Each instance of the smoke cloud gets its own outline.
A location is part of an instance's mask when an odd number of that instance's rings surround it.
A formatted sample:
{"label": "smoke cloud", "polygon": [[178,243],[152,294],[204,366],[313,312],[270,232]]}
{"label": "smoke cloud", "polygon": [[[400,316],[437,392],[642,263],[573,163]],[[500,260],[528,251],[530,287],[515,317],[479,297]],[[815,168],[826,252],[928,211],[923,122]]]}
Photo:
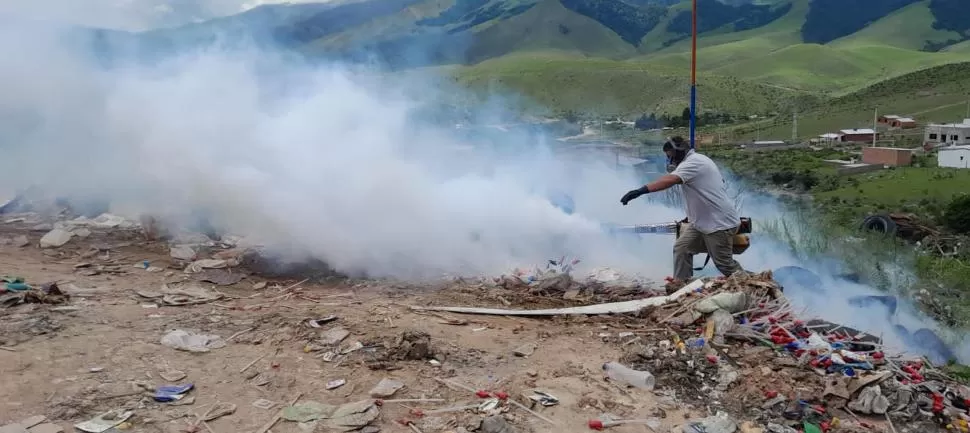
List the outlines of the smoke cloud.
{"label": "smoke cloud", "polygon": [[[17,25],[0,27],[0,57],[11,60],[0,71],[0,141],[5,157],[0,162],[7,188],[39,187],[64,197],[111,202],[112,212],[131,217],[146,213],[185,223],[202,216],[223,230],[244,236],[293,259],[316,257],[342,272],[409,279],[435,278],[444,275],[493,275],[563,256],[583,259],[580,271],[605,265],[626,273],[657,279],[671,272],[672,236],[615,237],[605,233],[600,223],[635,224],[670,222],[682,218],[682,210],[655,197],[620,206],[619,196],[643,182],[628,170],[617,169],[611,156],[570,158],[555,150],[562,146],[528,134],[504,133],[499,146],[467,139],[454,124],[432,119],[460,91],[419,73],[392,76],[336,63],[306,65],[290,61],[274,52],[250,50],[192,52],[159,61],[101,66],[92,54],[65,40],[63,29]],[[830,268],[787,250],[784,244],[756,232],[753,247],[739,259],[746,269],[758,271],[790,265],[808,267],[822,276],[827,292],[790,291],[795,303],[828,319],[891,337],[892,325],[881,311],[850,308],[846,301],[851,296],[878,293],[871,288],[838,279]],[[777,201],[745,195],[741,212],[759,221],[785,217]],[[501,131],[496,119],[510,118],[500,94],[464,117]],[[908,306],[896,315],[907,327],[935,326]],[[567,192],[574,200],[576,213],[566,214],[548,201],[550,196]]]}

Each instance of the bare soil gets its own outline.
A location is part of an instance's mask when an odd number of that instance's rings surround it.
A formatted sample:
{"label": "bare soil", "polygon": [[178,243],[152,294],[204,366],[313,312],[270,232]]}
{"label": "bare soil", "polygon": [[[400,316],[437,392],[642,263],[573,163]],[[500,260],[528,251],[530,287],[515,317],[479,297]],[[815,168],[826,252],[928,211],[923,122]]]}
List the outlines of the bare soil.
{"label": "bare soil", "polygon": [[[627,317],[537,319],[417,313],[409,305],[509,306],[520,308],[564,306],[568,301],[507,294],[467,283],[443,284],[439,287],[417,287],[386,282],[339,280],[326,284],[299,284],[292,280],[268,280],[250,275],[230,286],[197,283],[223,293],[223,299],[198,305],[158,306],[136,294],[137,290],[158,290],[163,286],[192,280],[169,255],[168,246],[122,230],[96,230],[86,238],[76,237],[60,248],[40,249],[38,243],[45,231],[33,230],[25,223],[0,224],[0,238],[29,237],[29,246],[0,246],[0,274],[21,276],[31,286],[54,281],[72,296],[67,303],[48,305],[34,302],[0,309],[0,425],[43,414],[69,432],[74,424],[118,407],[135,411],[133,419],[118,428],[135,432],[190,432],[197,418],[218,402],[236,404],[236,412],[205,423],[214,432],[256,432],[296,398],[338,404],[370,398],[369,391],[384,377],[396,378],[406,384],[392,399],[437,398],[444,402],[385,403],[375,424],[385,431],[413,431],[396,421],[409,418],[423,432],[475,430],[482,417],[465,411],[418,417],[410,409],[428,410],[479,402],[472,392],[450,388],[435,378],[447,378],[475,389],[502,391],[525,403],[521,395],[539,389],[560,398],[558,406],[535,407],[535,411],[555,422],[555,426],[514,407],[506,415],[518,432],[587,432],[586,422],[606,412],[629,419],[663,416],[663,432],[684,422],[687,416],[708,416],[670,399],[634,389],[623,390],[603,380],[602,363],[619,359],[625,346],[612,337],[621,332],[650,333],[649,322]],[[192,404],[158,403],[137,388],[138,381],[154,386],[168,384],[160,374],[180,370],[188,377],[176,383],[193,383]],[[193,330],[230,339],[225,347],[202,353],[180,351],[160,344],[161,337],[173,329]],[[342,344],[343,348],[359,341],[366,347],[327,362],[308,346],[320,333],[339,326],[351,332]],[[426,333],[431,339],[427,350],[400,340],[403,333]],[[279,421],[270,430],[277,433],[302,431],[296,422]],[[650,432],[643,424],[612,427],[615,432]],[[334,315],[339,318],[316,329],[305,321]],[[535,342],[535,352],[527,356],[514,356],[514,349]],[[252,406],[260,398],[276,403],[269,409]],[[327,382],[344,379],[344,386],[327,391]],[[163,270],[153,272],[141,266],[144,261]],[[253,287],[267,281],[265,289]]]}

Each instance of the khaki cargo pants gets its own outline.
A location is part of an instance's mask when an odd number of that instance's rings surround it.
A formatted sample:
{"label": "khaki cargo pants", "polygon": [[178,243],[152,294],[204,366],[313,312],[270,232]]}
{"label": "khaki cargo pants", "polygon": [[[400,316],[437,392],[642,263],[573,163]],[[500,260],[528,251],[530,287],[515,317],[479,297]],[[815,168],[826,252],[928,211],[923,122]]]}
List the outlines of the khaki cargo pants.
{"label": "khaki cargo pants", "polygon": [[696,229],[690,224],[683,224],[680,235],[676,240],[673,248],[674,264],[674,278],[686,282],[692,278],[694,269],[693,258],[695,254],[705,253],[709,254],[717,269],[727,277],[743,270],[739,263],[733,259],[733,238],[737,231],[736,228],[705,234]]}

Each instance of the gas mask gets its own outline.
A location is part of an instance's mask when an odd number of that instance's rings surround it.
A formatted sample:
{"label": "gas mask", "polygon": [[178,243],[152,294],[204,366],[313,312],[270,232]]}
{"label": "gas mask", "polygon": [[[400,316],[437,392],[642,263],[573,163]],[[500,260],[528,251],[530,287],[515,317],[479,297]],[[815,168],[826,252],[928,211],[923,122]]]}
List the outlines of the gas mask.
{"label": "gas mask", "polygon": [[666,168],[668,173],[674,171],[679,164],[684,160],[689,149],[689,144],[680,137],[673,137],[667,139],[663,146],[663,150],[667,155],[667,152],[671,152],[674,156],[668,156]]}

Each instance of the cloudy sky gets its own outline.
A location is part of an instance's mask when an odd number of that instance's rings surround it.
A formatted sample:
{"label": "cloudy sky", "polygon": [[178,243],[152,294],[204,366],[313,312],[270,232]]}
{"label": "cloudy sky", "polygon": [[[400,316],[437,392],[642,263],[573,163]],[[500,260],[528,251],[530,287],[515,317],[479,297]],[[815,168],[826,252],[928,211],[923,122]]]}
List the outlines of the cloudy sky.
{"label": "cloudy sky", "polygon": [[178,25],[237,13],[263,4],[282,3],[301,3],[324,2],[328,0],[135,0],[0,0],[0,15],[15,16],[53,20],[98,27],[136,31],[159,27]]}

